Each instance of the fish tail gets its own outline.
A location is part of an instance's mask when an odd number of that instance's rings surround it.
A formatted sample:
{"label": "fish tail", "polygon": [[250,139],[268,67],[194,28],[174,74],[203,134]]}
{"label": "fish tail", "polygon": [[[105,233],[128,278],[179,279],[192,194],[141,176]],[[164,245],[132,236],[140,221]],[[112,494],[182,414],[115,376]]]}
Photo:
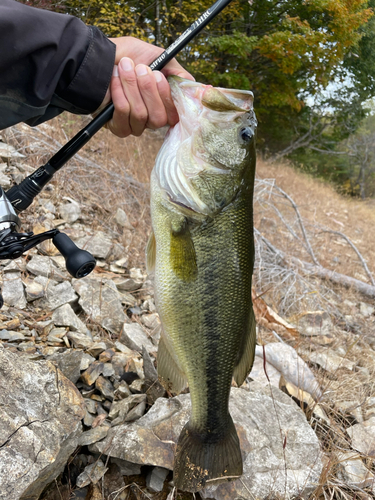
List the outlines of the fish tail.
{"label": "fish tail", "polygon": [[174,476],[173,478],[175,487],[183,491],[196,492],[209,485],[215,483],[238,478],[242,473],[243,469],[241,451],[238,436],[232,419],[230,419],[224,433],[219,436],[210,434],[202,434],[195,431],[190,426],[188,421],[181,433],[177,444],[177,448],[174,466]]}

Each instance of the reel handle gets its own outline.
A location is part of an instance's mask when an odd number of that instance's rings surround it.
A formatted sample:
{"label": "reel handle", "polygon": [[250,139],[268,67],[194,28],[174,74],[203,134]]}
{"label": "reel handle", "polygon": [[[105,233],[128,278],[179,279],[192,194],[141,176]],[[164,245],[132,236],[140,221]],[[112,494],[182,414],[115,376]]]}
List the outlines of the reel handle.
{"label": "reel handle", "polygon": [[64,233],[60,232],[54,236],[52,240],[53,243],[63,256],[65,258],[66,268],[71,275],[76,278],[82,278],[86,276],[95,268],[96,260],[88,251],[79,249],[71,239]]}

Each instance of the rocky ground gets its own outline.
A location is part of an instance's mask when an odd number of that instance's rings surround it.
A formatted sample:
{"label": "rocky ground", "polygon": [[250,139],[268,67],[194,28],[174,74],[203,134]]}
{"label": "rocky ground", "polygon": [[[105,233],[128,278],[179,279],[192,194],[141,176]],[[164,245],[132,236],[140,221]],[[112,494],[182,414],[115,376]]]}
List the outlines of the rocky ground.
{"label": "rocky ground", "polygon": [[[154,304],[152,282],[142,268],[130,267],[126,249],[108,228],[89,224],[81,204],[69,198],[56,200],[53,184],[47,188],[24,221],[35,233],[57,227],[97,258],[97,268],[87,277],[77,281],[66,272],[64,259],[51,243],[45,242],[15,261],[0,261],[2,292],[5,304],[0,314],[0,500],[31,499],[159,500],[190,499],[193,495],[175,491],[172,478],[173,458],[177,438],[188,417],[190,401],[188,393],[175,397],[166,393],[158,382],[156,370],[160,323]],[[375,305],[368,298],[342,299],[343,324],[325,311],[304,312],[293,325],[280,318],[254,291],[254,303],[259,326],[255,366],[242,388],[233,388],[230,407],[240,439],[244,460],[244,475],[237,481],[207,488],[194,498],[220,500],[285,499],[294,498],[327,499],[374,498],[375,414],[375,394],[373,382],[375,367],[375,338],[372,334],[375,321]],[[30,173],[22,157],[10,146],[0,142],[0,183],[5,189]],[[119,233],[135,230],[124,210],[117,208],[114,218]]]}

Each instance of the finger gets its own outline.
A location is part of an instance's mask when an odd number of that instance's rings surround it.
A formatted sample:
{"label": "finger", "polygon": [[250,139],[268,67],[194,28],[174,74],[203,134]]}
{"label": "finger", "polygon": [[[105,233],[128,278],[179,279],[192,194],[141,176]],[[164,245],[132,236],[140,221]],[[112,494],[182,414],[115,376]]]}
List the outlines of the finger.
{"label": "finger", "polygon": [[167,116],[167,120],[168,124],[172,126],[176,124],[179,120],[178,112],[177,112],[176,108],[172,99],[170,86],[165,77],[161,72],[155,70],[153,73],[155,77],[157,83],[157,87],[159,94],[164,106]]}
{"label": "finger", "polygon": [[168,121],[166,109],[159,93],[156,75],[152,72],[150,68],[142,64],[136,66],[135,71],[137,75],[139,90],[144,103],[147,109],[148,114],[147,127],[149,128],[156,129],[166,125]]}
{"label": "finger", "polygon": [[130,109],[129,103],[124,93],[121,81],[120,80],[117,67],[116,68],[112,77],[110,86],[111,90],[112,101],[115,107],[113,116],[108,123],[108,127],[111,131],[111,132],[120,137],[126,137],[130,135],[132,131],[131,130],[129,121]]}
{"label": "finger", "polygon": [[124,93],[130,105],[130,114],[129,121],[133,136],[140,136],[144,130],[148,119],[148,112],[141,95],[138,86],[138,82],[134,67],[134,62],[129,58],[125,57],[121,59],[119,66],[119,74]]}
{"label": "finger", "polygon": [[194,81],[195,81],[195,78],[188,72],[178,63],[176,59],[172,59],[165,67],[162,71],[165,76],[174,75],[180,76],[182,78],[188,79]]}

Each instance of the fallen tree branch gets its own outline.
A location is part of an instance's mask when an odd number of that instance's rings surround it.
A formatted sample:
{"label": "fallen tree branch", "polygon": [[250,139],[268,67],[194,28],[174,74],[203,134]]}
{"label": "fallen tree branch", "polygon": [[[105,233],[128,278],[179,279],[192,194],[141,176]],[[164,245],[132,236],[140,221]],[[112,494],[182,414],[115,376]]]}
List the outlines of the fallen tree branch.
{"label": "fallen tree branch", "polygon": [[256,229],[255,230],[256,234],[260,237],[270,250],[282,260],[286,267],[291,267],[296,266],[307,274],[316,276],[322,279],[328,280],[333,283],[341,285],[347,288],[352,288],[366,296],[371,298],[375,298],[375,286],[370,285],[359,280],[313,264],[309,263],[288,255],[273,245]]}

